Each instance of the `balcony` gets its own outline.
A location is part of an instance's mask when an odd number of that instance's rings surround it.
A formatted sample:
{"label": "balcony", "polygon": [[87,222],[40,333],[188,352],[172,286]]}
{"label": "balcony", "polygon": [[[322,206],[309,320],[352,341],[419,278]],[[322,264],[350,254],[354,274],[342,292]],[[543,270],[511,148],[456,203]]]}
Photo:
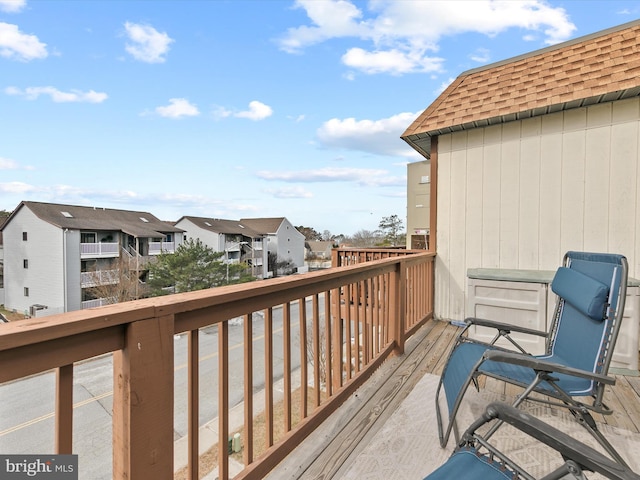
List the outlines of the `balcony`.
{"label": "balcony", "polygon": [[80,282],[81,284],[81,288],[88,288],[101,285],[114,284],[119,282],[119,269],[112,269],[110,270],[99,270],[87,272],[81,272]]}
{"label": "balcony", "polygon": [[176,246],[175,242],[168,242],[162,241],[164,242],[149,242],[149,252],[148,250],[149,255],[158,255],[162,253],[175,253]]}
{"label": "balcony", "polygon": [[87,309],[94,308],[106,305],[113,304],[115,300],[111,300],[107,298],[97,298],[99,299],[95,299],[84,301],[80,304],[82,309]]}
{"label": "balcony", "polygon": [[119,257],[120,247],[118,242],[96,242],[94,243],[80,243],[80,254],[82,259],[95,258],[114,258]]}
{"label": "balcony", "polygon": [[[0,389],[17,383],[7,383],[54,369],[55,381],[49,400],[55,412],[38,418],[52,418],[48,435],[52,438],[50,453],[79,453],[81,478],[96,478],[81,471],[93,462],[81,460],[89,447],[92,452],[101,446],[109,453],[100,478],[171,479],[182,464],[174,458],[184,458],[185,469],[178,478],[198,479],[209,473],[199,462],[199,453],[213,445],[218,478],[261,479],[275,469],[288,468],[289,478],[295,478],[291,472],[302,467],[330,479],[365,444],[378,419],[384,421],[425,373],[437,373],[457,329],[442,322],[432,321],[433,303],[434,253],[398,250],[357,252],[334,251],[334,264],[341,267],[300,275],[124,303],[0,326]],[[79,384],[88,360],[98,358],[103,362],[112,359],[111,392],[94,393],[101,403],[108,398],[107,426],[99,429],[77,410],[91,402]],[[241,452],[230,455],[227,441],[237,430],[241,436]],[[8,443],[17,426],[5,422],[0,433]],[[215,436],[209,443],[202,430],[214,418]],[[309,437],[313,445],[302,451],[305,438],[319,431],[323,440]],[[635,384],[629,381],[621,405],[628,403]],[[637,393],[630,408],[619,407],[621,412],[637,412]],[[174,432],[185,430],[186,435],[176,443]],[[214,404],[217,414],[204,413]],[[48,453],[42,451],[5,453]]]}

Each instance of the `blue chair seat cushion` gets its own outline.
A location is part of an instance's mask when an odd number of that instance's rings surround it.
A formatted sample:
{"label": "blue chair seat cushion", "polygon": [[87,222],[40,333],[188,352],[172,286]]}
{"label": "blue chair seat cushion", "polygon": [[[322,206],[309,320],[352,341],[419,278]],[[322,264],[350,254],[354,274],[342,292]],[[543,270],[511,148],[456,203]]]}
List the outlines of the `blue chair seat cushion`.
{"label": "blue chair seat cushion", "polygon": [[605,316],[605,310],[607,305],[609,290],[606,285],[580,272],[570,268],[564,267],[559,267],[552,282],[552,291],[570,304],[581,313],[594,320],[604,320]]}
{"label": "blue chair seat cushion", "polygon": [[[452,351],[449,362],[443,375],[443,383],[447,404],[450,414],[453,410],[457,395],[468,380],[470,373],[486,351],[494,349],[484,344],[472,342],[462,342]],[[528,385],[535,379],[536,373],[532,368],[489,360],[482,363],[479,369],[482,373],[513,382],[522,386]],[[591,395],[595,383],[587,379],[557,373],[552,375],[558,379],[557,385],[570,395],[577,396]],[[553,395],[555,390],[546,382],[542,382],[535,390],[541,393]],[[530,358],[540,358],[563,365],[568,363],[556,356],[542,355],[538,357],[534,356]]]}
{"label": "blue chair seat cushion", "polygon": [[446,479],[447,480],[453,479],[458,480],[472,479],[495,480],[514,479],[514,472],[505,468],[503,464],[490,460],[486,455],[478,455],[475,450],[465,449],[457,452],[452,455],[449,460],[437,469],[427,477],[430,480]]}

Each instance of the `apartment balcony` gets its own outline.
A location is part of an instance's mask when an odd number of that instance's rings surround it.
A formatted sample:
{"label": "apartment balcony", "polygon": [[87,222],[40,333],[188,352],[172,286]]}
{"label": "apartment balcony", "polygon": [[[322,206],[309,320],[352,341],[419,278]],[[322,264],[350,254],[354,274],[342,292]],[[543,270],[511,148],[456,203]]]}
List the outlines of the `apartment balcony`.
{"label": "apartment balcony", "polygon": [[110,270],[99,270],[87,272],[81,272],[81,279],[80,277],[81,288],[88,288],[103,285],[114,284],[119,282],[119,269],[112,269]]}
{"label": "apartment balcony", "polygon": [[[0,326],[0,388],[54,369],[56,381],[48,399],[56,406],[52,415],[40,414],[38,418],[52,418],[47,428],[52,439],[50,453],[79,454],[80,478],[96,478],[81,471],[97,461],[105,461],[101,478],[158,479],[182,478],[261,479],[270,474],[278,478],[336,478],[408,395],[408,391],[426,374],[437,374],[458,328],[433,319],[434,254],[421,251],[371,250],[364,252],[334,252],[334,268],[288,277],[128,302]],[[101,428],[87,420],[85,408],[92,401],[79,383],[88,359],[112,358],[111,392],[93,392],[103,415],[106,408],[102,403],[108,397],[108,426]],[[634,384],[627,381],[623,406],[632,398],[626,419],[640,427],[637,394],[632,395]],[[0,432],[7,440],[18,427],[9,423]],[[209,473],[211,465],[203,460],[209,454],[218,471]],[[229,454],[229,438],[240,438],[231,448],[240,452]],[[209,418],[204,412],[214,403],[217,413]],[[108,459],[91,458],[102,447]],[[187,432],[176,442],[175,432]],[[7,453],[48,453],[40,451]]]}
{"label": "apartment balcony", "polygon": [[97,242],[93,243],[80,243],[80,251],[81,259],[100,258],[117,258],[120,254],[120,245],[116,242]]}
{"label": "apartment balcony", "polygon": [[81,307],[83,310],[86,309],[94,308],[115,303],[114,301],[106,298],[97,298],[99,299],[95,299],[84,301],[81,303]]}
{"label": "apartment balcony", "polygon": [[175,253],[176,247],[175,242],[166,242],[149,242],[149,246],[148,255],[158,255],[162,253]]}

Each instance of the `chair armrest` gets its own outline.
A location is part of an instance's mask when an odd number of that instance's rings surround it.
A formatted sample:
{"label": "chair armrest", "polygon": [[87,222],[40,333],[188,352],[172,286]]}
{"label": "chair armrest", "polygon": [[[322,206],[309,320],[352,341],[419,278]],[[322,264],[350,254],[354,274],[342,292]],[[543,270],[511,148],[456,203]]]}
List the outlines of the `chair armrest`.
{"label": "chair armrest", "polygon": [[465,433],[464,437],[469,438],[480,425],[494,419],[502,420],[559,452],[566,459],[571,459],[583,468],[603,475],[608,478],[620,480],[640,479],[640,477],[628,468],[615,462],[592,448],[549,425],[541,420],[511,406],[497,402],[493,402],[487,408],[481,420],[475,422]]}
{"label": "chair armrest", "polygon": [[467,323],[467,326],[474,325],[493,328],[500,330],[512,331],[515,332],[544,337],[548,336],[548,332],[531,329],[524,327],[512,324],[497,322],[492,320],[470,317],[465,319],[465,323]]}
{"label": "chair armrest", "polygon": [[529,355],[522,354],[515,352],[496,350],[489,350],[484,353],[483,358],[487,360],[512,364],[531,368],[538,371],[544,371],[550,373],[559,373],[592,380],[609,385],[614,385],[616,381],[614,377],[609,376],[575,368],[552,362]]}

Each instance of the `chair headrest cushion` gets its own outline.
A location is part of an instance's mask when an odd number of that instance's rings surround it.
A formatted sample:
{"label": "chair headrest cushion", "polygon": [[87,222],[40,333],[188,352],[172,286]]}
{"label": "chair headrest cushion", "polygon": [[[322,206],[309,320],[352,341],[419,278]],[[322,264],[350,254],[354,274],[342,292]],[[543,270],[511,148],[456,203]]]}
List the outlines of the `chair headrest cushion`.
{"label": "chair headrest cushion", "polygon": [[604,320],[609,290],[606,285],[582,273],[567,267],[559,267],[552,282],[552,290],[572,306],[585,315],[595,320]]}

